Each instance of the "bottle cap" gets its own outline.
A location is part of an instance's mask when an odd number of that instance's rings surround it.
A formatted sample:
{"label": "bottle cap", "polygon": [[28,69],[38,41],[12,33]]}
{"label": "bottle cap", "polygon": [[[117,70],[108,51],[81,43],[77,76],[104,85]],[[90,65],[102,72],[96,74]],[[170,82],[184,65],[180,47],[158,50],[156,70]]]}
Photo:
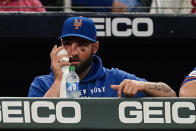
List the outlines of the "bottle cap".
{"label": "bottle cap", "polygon": [[69,69],[69,71],[75,71],[75,66],[70,66]]}

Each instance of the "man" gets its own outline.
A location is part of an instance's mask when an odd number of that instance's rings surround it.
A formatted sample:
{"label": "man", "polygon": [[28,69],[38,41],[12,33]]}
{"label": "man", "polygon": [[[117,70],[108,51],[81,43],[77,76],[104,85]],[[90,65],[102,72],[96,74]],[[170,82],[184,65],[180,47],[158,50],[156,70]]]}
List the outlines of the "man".
{"label": "man", "polygon": [[[29,92],[29,97],[59,97],[60,91],[60,85],[62,77],[62,71],[61,69],[63,66],[72,65],[76,67],[76,71],[80,78],[80,82],[79,87],[83,98],[84,97],[122,97],[120,96],[135,97],[153,96],[160,97],[175,97],[176,95],[174,91],[166,84],[161,82],[157,83],[153,82],[147,82],[146,80],[136,77],[136,76],[115,68],[109,69],[103,67],[101,59],[96,55],[99,48],[99,43],[96,39],[96,29],[94,24],[92,20],[84,17],[71,17],[65,20],[62,33],[60,37],[62,45],[60,47],[54,46],[50,54],[52,71],[49,75],[45,75],[41,76],[35,78],[31,85]],[[58,52],[64,48],[68,53],[68,55],[63,55],[57,56]],[[63,57],[69,57],[69,62],[61,61]]]}
{"label": "man", "polygon": [[182,84],[179,92],[179,96],[182,97],[196,97],[196,66],[188,76],[186,76],[186,77]]}

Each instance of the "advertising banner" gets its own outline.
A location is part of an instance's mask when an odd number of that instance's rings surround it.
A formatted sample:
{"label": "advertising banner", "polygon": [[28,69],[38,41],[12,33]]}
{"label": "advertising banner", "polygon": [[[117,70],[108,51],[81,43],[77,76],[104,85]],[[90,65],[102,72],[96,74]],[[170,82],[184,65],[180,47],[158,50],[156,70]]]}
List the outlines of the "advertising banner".
{"label": "advertising banner", "polygon": [[195,99],[166,98],[157,98],[127,99],[107,98],[97,99],[99,98],[92,99],[88,98],[76,99],[61,99],[31,98],[0,98],[0,129],[196,129],[196,119],[195,106],[196,104]]}
{"label": "advertising banner", "polygon": [[1,26],[0,37],[56,37],[60,36],[62,26],[65,19],[71,16],[82,16],[92,18],[96,25],[97,31],[98,31],[97,36],[100,37],[134,38],[191,38],[195,38],[196,31],[194,27],[196,22],[195,15],[185,15],[181,14],[177,15],[172,14],[168,15],[160,14],[126,14],[96,13],[82,13],[76,12],[78,13],[45,13],[41,14],[37,13],[16,13],[12,14],[6,13],[0,14],[0,24]]}

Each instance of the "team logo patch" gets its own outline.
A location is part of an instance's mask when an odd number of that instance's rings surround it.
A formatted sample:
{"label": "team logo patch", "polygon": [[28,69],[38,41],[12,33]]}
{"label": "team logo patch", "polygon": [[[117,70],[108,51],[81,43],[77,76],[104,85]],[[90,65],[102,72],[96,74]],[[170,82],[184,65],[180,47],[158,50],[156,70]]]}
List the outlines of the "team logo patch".
{"label": "team logo patch", "polygon": [[72,26],[76,27],[73,29],[80,29],[78,28],[82,27],[82,19],[75,19],[74,21],[74,25]]}
{"label": "team logo patch", "polygon": [[189,75],[189,76],[193,76],[196,77],[196,71],[192,71]]}

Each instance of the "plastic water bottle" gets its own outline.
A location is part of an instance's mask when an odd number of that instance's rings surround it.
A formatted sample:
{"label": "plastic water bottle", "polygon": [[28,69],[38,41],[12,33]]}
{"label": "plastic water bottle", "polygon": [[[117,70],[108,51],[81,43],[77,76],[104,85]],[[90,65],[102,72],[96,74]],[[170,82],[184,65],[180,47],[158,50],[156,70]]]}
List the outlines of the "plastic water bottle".
{"label": "plastic water bottle", "polygon": [[66,78],[66,86],[67,98],[79,98],[81,94],[79,88],[79,77],[75,71],[75,66],[70,66],[69,69],[69,73]]}

